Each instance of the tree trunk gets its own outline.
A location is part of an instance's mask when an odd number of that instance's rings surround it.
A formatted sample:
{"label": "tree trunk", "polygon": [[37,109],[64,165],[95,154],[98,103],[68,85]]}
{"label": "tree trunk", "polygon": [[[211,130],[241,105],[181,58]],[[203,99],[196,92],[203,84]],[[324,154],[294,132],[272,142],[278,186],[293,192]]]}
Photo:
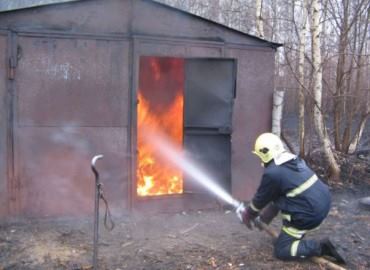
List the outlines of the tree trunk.
{"label": "tree trunk", "polygon": [[331,143],[325,128],[324,121],[322,113],[322,66],[320,42],[321,27],[320,22],[320,7],[319,0],[313,0],[312,5],[311,17],[312,37],[312,47],[313,69],[313,79],[314,103],[314,123],[315,129],[317,133],[326,159],[329,164],[330,170],[330,178],[334,181],[338,181],[340,176],[340,168],[335,159],[334,153],[331,148]]}
{"label": "tree trunk", "polygon": [[[370,113],[370,108],[369,93],[367,92],[365,97],[361,96],[360,92],[362,77],[364,58],[363,54],[366,54],[365,49],[365,45],[368,29],[370,17],[370,9],[368,9],[366,17],[366,21],[367,23],[364,27],[361,40],[360,41],[360,45],[358,50],[357,63],[356,79],[355,83],[354,96],[351,100],[351,108],[349,118],[351,122],[349,122],[346,128],[347,137],[351,137],[350,132],[352,128],[352,124],[355,112],[360,106],[359,103],[360,99],[366,99],[365,105],[365,109],[359,126],[357,130],[354,134],[350,141],[344,146],[347,153],[352,153],[356,151],[359,142],[362,136],[367,120],[368,116]],[[361,24],[361,20],[358,27],[360,28]]]}
{"label": "tree trunk", "polygon": [[302,0],[302,5],[303,15],[302,22],[299,34],[300,38],[299,45],[299,59],[298,68],[299,90],[298,94],[299,114],[299,126],[298,130],[299,138],[299,155],[303,158],[305,155],[305,97],[304,93],[305,83],[305,74],[304,70],[305,56],[305,47],[307,31],[307,0]]}
{"label": "tree trunk", "polygon": [[[360,123],[359,128],[351,142],[351,143],[348,149],[348,153],[354,153],[356,150],[359,142],[361,138],[366,125],[368,119],[370,114],[370,109],[365,116],[362,118]],[[370,102],[367,102],[368,109],[370,106]]]}
{"label": "tree trunk", "polygon": [[339,42],[338,49],[338,59],[336,73],[336,90],[334,96],[334,132],[334,136],[335,146],[336,150],[340,151],[342,150],[341,137],[340,135],[341,131],[341,126],[342,118],[344,107],[344,94],[345,78],[346,56],[346,49],[348,45],[348,33],[349,5],[348,0],[343,0],[343,17],[341,21],[340,30]]}
{"label": "tree trunk", "polygon": [[262,8],[263,0],[256,0],[256,28],[257,36],[261,38],[264,38],[263,19],[262,14]]}
{"label": "tree trunk", "polygon": [[[349,70],[347,71],[348,77],[346,85],[346,90],[343,105],[344,103],[344,108],[343,112],[345,121],[342,122],[346,123],[341,128],[341,130],[344,129],[342,137],[341,146],[341,151],[347,154],[352,132],[352,127],[354,115],[353,113],[356,107],[354,101],[357,91],[357,87],[360,87],[359,83],[360,83],[361,76],[359,78],[357,75],[361,74],[361,69],[362,68],[358,67],[355,82],[355,88],[352,93],[352,77],[354,69],[355,56],[353,55],[350,62],[349,66]],[[354,34],[352,47],[355,52],[358,41],[357,40],[357,26],[355,29],[355,34]],[[360,53],[358,57],[361,57]]]}
{"label": "tree trunk", "polygon": [[284,95],[285,92],[281,90],[275,90],[274,93],[273,98],[273,102],[272,121],[272,133],[280,137],[281,135],[281,123],[283,111]]}

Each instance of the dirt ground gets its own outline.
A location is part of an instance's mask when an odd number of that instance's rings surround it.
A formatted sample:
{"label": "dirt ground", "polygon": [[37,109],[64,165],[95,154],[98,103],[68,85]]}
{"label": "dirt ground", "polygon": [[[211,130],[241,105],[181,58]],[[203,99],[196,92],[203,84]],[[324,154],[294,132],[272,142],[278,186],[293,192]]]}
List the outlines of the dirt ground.
{"label": "dirt ground", "polygon": [[[123,216],[113,216],[116,226],[112,232],[105,230],[100,221],[99,270],[201,270],[212,269],[217,270],[270,269],[326,269],[309,261],[297,262],[282,262],[273,257],[272,239],[264,232],[256,230],[251,231],[239,222],[234,212],[223,209],[217,209],[210,211],[185,212],[174,214],[162,214],[150,216],[142,216],[135,214]],[[49,219],[0,222],[0,270],[85,270],[92,269],[93,237],[93,223],[92,217],[83,219]],[[333,242],[346,257],[348,263],[346,268],[359,270],[370,269],[370,210],[359,207],[359,198],[370,196],[370,150],[364,154],[340,157],[340,161],[342,169],[341,182],[331,186],[333,198],[332,207],[328,217],[319,230],[307,235],[307,237],[318,239],[329,236]],[[308,160],[311,166],[322,178],[326,180],[325,169],[318,153],[316,157],[312,154],[312,161]],[[282,222],[277,217],[271,225],[278,231]],[[370,132],[363,148],[370,148]]]}
{"label": "dirt ground", "polygon": [[[130,269],[134,270],[175,269],[199,270],[204,269],[325,269],[310,262],[281,262],[273,257],[272,240],[266,233],[255,230],[251,231],[241,224],[234,213],[224,209],[208,211],[185,212],[174,214],[164,214],[143,217],[133,214],[128,216],[114,217],[116,227],[110,233],[101,226],[99,252],[99,269]],[[29,220],[21,222],[0,223],[0,270],[23,269],[61,269],[91,269],[92,253],[93,225],[91,219],[55,220]],[[307,236],[318,239],[328,235],[346,256],[348,261],[348,269],[370,269],[370,211],[359,207],[359,198],[370,195],[370,183],[361,186],[355,185],[344,188],[333,188],[333,202],[330,214],[319,230]],[[281,222],[277,217],[272,225],[278,231]]]}

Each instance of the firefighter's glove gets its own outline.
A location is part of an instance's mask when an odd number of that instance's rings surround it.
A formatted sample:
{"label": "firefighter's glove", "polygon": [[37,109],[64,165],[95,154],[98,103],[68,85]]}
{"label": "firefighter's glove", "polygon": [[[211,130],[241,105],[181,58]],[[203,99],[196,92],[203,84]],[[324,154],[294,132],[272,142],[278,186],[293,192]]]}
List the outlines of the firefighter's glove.
{"label": "firefighter's glove", "polygon": [[273,219],[275,218],[279,211],[279,208],[272,202],[260,212],[260,219],[262,222],[266,224],[270,224]]}
{"label": "firefighter's glove", "polygon": [[245,212],[243,216],[243,222],[248,228],[252,230],[253,229],[254,221],[258,215],[258,212],[257,212],[253,210],[249,207],[248,207]]}
{"label": "firefighter's glove", "polygon": [[241,222],[245,224],[249,229],[253,229],[253,223],[254,219],[258,216],[258,212],[257,212],[253,210],[249,207],[246,207],[244,203],[240,203],[242,204],[236,209],[236,212]]}

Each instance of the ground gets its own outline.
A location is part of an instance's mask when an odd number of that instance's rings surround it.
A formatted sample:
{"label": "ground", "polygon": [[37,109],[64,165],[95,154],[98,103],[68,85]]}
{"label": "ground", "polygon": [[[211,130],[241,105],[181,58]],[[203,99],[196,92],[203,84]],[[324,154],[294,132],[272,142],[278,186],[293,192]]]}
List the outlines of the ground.
{"label": "ground", "polygon": [[[114,216],[115,228],[110,232],[104,229],[101,221],[99,253],[99,270],[208,270],[279,269],[297,270],[326,269],[309,261],[301,262],[281,262],[273,257],[272,239],[267,233],[256,230],[250,231],[244,225],[240,224],[234,212],[219,208],[213,210],[142,216],[134,214],[123,216]],[[0,270],[85,270],[92,269],[93,240],[93,228],[92,217],[84,219],[53,219],[14,221],[0,221]],[[361,153],[347,156],[339,155],[342,172],[340,183],[330,183],[333,199],[332,207],[328,217],[319,230],[306,236],[317,239],[329,236],[348,261],[346,268],[360,270],[370,269],[370,208],[360,207],[359,200],[370,195],[370,150]],[[327,169],[322,159],[322,153],[312,151],[308,162],[322,179],[327,179]],[[370,149],[370,132],[366,132],[367,136],[362,149]],[[281,223],[277,217],[271,225],[275,230],[279,230]]]}
{"label": "ground", "polygon": [[[325,269],[310,262],[281,262],[273,257],[272,240],[267,233],[256,230],[251,231],[239,222],[234,213],[224,209],[215,209],[208,211],[185,212],[174,214],[162,214],[144,217],[133,214],[128,216],[114,217],[116,226],[111,232],[105,230],[101,223],[99,253],[99,269],[123,270],[186,269],[190,270],[217,269]],[[93,225],[90,218],[85,219],[31,220],[20,222],[4,222],[0,224],[0,270],[16,269],[20,270],[61,269],[92,269],[92,253]],[[333,189],[333,205],[328,217],[319,230],[307,236],[317,239],[327,236],[345,253],[348,260],[348,269],[370,269],[370,211],[359,207],[359,198],[370,195],[370,184],[362,184]],[[278,231],[280,222],[278,218],[271,225]]]}

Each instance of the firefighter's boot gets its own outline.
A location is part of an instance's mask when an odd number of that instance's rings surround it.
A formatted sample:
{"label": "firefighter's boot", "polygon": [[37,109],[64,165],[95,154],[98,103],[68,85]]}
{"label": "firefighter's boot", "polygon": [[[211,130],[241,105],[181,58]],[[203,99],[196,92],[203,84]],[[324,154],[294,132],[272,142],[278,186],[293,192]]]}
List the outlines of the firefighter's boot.
{"label": "firefighter's boot", "polygon": [[332,243],[328,238],[326,238],[320,241],[321,252],[321,256],[328,256],[334,259],[337,263],[344,264],[346,263],[344,259],[338,252]]}

